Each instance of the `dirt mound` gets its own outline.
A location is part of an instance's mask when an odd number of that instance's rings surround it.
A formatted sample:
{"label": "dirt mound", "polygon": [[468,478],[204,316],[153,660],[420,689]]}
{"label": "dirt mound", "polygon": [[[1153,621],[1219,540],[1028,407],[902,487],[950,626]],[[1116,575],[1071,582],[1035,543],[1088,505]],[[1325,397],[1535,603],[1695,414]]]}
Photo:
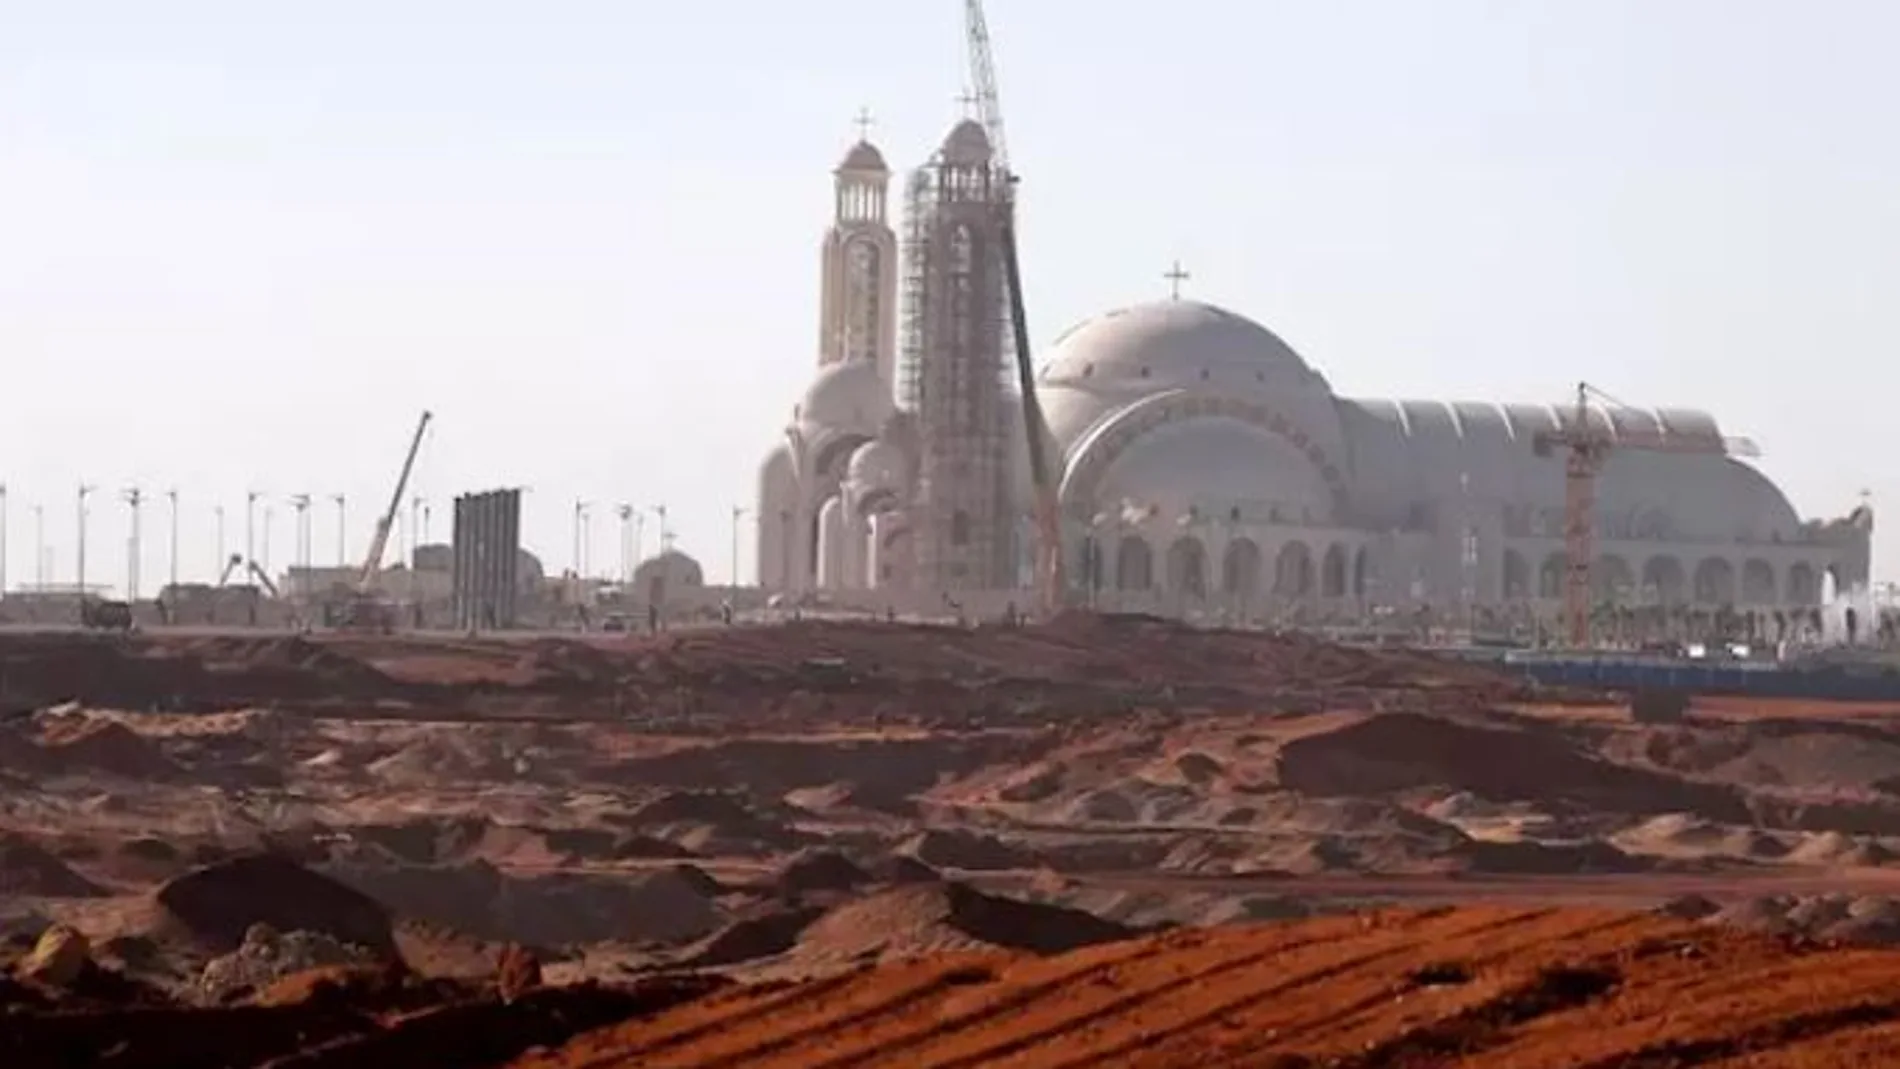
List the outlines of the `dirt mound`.
{"label": "dirt mound", "polygon": [[694,969],[715,968],[752,962],[786,953],[796,946],[801,935],[826,912],[822,906],[778,908],[758,916],[742,918],[687,948],[670,964],[675,968]]}
{"label": "dirt mound", "polygon": [[773,885],[781,894],[792,896],[816,892],[841,892],[853,890],[873,882],[872,875],[841,853],[834,850],[812,849],[796,854],[780,872]]}
{"label": "dirt mound", "polygon": [[1866,867],[1879,866],[1891,863],[1895,857],[1894,852],[1877,841],[1862,839],[1831,831],[1808,837],[1787,853],[1786,861],[1792,864],[1836,867],[1841,866]]}
{"label": "dirt mound", "polygon": [[540,828],[534,830],[541,836],[548,850],[576,859],[617,861],[684,858],[694,856],[693,852],[680,845],[655,836],[620,830],[597,828]]}
{"label": "dirt mound", "polygon": [[829,960],[846,960],[985,948],[1053,953],[1128,937],[1130,929],[1085,912],[989,895],[959,883],[943,882],[888,889],[836,907],[803,931],[795,952],[801,956]]}
{"label": "dirt mound", "polygon": [[278,855],[265,854],[239,857],[200,868],[165,883],[153,895],[164,915],[198,940],[229,951],[240,947],[249,928],[260,923],[278,931],[303,931],[321,934],[346,944],[360,946],[380,956],[395,956],[396,950],[389,913],[373,899]]}
{"label": "dirt mound", "polygon": [[56,856],[28,838],[15,835],[0,835],[0,897],[88,898],[107,894],[105,890],[72,869]]}
{"label": "dirt mound", "polygon": [[1473,722],[1458,718],[1408,713],[1374,715],[1286,742],[1279,754],[1279,780],[1283,787],[1306,794],[1333,796],[1377,795],[1426,788],[1462,791],[1492,801],[1528,800],[1565,802],[1603,811],[1625,813],[1693,812],[1708,819],[1737,824],[1750,823],[1750,814],[1740,795],[1730,788],[1686,781],[1600,759],[1554,728],[1535,723]]}
{"label": "dirt mound", "polygon": [[507,875],[484,861],[448,866],[334,865],[327,870],[339,880],[403,916],[489,940],[547,946],[613,941],[680,942],[714,931],[725,919],[696,870],[665,869],[630,877],[579,872],[555,872],[530,876]]}
{"label": "dirt mound", "polygon": [[951,869],[971,871],[1010,870],[1034,867],[1034,858],[990,836],[960,828],[929,829],[905,841],[897,849],[938,870]]}
{"label": "dirt mound", "polygon": [[159,781],[178,778],[184,771],[155,745],[118,721],[81,715],[54,717],[41,732],[41,745],[54,766],[67,773],[82,771],[143,781]]}
{"label": "dirt mound", "polygon": [[624,819],[631,828],[696,853],[767,848],[785,849],[797,846],[802,838],[773,816],[763,813],[740,794],[715,791],[673,791],[652,800]]}
{"label": "dirt mound", "polygon": [[354,825],[345,830],[350,838],[371,844],[402,861],[425,865],[465,860],[489,831],[491,821],[480,815],[422,818],[387,825]]}
{"label": "dirt mound", "polygon": [[914,856],[903,854],[891,854],[877,859],[868,871],[876,882],[897,885],[938,882],[943,878],[936,869]]}

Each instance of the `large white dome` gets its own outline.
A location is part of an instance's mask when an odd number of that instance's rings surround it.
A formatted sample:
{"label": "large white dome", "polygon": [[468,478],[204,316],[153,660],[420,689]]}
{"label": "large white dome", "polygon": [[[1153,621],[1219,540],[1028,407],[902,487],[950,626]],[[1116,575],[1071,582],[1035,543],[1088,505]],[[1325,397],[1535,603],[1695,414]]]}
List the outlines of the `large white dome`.
{"label": "large white dome", "polygon": [[1193,301],[1166,301],[1115,311],[1081,323],[1058,340],[1040,376],[1044,382],[1101,388],[1120,387],[1146,389],[1192,386],[1221,389],[1325,385],[1324,380],[1281,339],[1255,321],[1220,308]]}

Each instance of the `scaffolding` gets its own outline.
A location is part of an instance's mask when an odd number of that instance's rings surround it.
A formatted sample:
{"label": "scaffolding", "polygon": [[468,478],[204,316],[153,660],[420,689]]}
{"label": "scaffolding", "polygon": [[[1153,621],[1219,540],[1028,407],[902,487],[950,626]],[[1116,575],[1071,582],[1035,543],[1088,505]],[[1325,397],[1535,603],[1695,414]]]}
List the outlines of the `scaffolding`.
{"label": "scaffolding", "polygon": [[902,296],[904,313],[899,402],[914,415],[918,438],[918,469],[911,521],[916,580],[921,588],[947,592],[1001,589],[1017,585],[1017,521],[1011,499],[1010,458],[1013,351],[999,229],[1009,205],[1007,175],[993,163],[980,127],[967,123],[953,133],[943,149],[908,181]]}

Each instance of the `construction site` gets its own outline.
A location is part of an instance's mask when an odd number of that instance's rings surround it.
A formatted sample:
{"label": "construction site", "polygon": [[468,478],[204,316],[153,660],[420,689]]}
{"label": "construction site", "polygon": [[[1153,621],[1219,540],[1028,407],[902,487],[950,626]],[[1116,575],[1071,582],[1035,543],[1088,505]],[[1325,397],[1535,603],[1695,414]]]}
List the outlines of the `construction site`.
{"label": "construction site", "polygon": [[523,542],[522,487],[472,488],[455,496],[448,544],[424,537],[412,480],[437,414],[426,410],[390,449],[391,485],[362,558],[310,564],[309,495],[300,495],[298,564],[274,575],[250,529],[215,581],[111,598],[85,584],[62,592],[39,583],[0,605],[0,1066],[399,1068],[1273,1067],[1277,1069],[1836,1067],[1900,1064],[1900,621],[1873,581],[1871,506],[1809,520],[1750,462],[1761,450],[1700,412],[1629,405],[1587,382],[1553,404],[1348,399],[1265,326],[1180,293],[1084,322],[1034,354],[997,74],[981,0],[964,0],[969,109],[893,196],[884,152],[862,139],[841,160],[824,251],[817,374],[760,470],[756,583],[739,582],[736,509],[731,583],[712,585],[658,516],[662,551],[643,561],[624,505],[622,575],[591,579],[576,501],[574,567],[551,575]]}

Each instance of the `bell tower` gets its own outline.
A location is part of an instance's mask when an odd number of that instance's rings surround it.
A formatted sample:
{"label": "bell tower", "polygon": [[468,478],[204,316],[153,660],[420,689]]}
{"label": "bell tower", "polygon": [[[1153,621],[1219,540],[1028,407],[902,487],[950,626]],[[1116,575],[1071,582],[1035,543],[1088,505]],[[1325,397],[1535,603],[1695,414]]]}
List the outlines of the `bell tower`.
{"label": "bell tower", "polygon": [[821,366],[857,360],[875,361],[880,379],[888,385],[894,380],[897,324],[898,242],[888,219],[890,172],[882,155],[868,140],[869,115],[859,116],[860,137],[835,171],[834,219],[823,243],[819,361]]}

